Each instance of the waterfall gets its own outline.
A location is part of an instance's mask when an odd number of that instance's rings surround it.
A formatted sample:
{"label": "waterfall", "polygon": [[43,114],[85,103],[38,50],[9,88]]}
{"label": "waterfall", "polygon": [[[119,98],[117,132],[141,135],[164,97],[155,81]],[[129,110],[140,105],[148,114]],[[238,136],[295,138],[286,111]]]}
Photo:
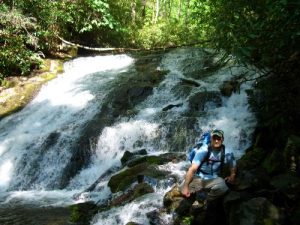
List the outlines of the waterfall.
{"label": "waterfall", "polygon": [[[128,55],[86,57],[76,59],[66,63],[64,74],[44,86],[36,98],[21,111],[0,121],[0,203],[7,204],[15,201],[47,206],[51,205],[58,206],[67,205],[80,201],[93,200],[97,202],[107,200],[111,194],[107,184],[109,176],[104,178],[90,194],[82,192],[107,171],[113,168],[114,173],[121,167],[120,160],[125,151],[135,152],[141,149],[146,149],[148,153],[155,155],[160,153],[173,151],[184,152],[196,142],[201,132],[217,128],[224,130],[226,150],[234,153],[237,158],[241,157],[245,149],[251,145],[251,138],[255,125],[255,117],[248,107],[246,90],[251,88],[251,83],[245,83],[241,85],[239,93],[234,93],[229,97],[220,96],[219,87],[224,81],[232,80],[237,74],[242,73],[245,68],[239,68],[234,71],[229,67],[216,68],[211,72],[209,67],[218,63],[218,56],[211,53],[207,50],[192,48],[181,48],[162,54],[155,71],[168,71],[163,80],[156,86],[148,97],[134,106],[135,114],[119,116],[114,123],[103,128],[92,145],[90,160],[69,180],[68,184],[62,190],[59,185],[66,164],[70,163],[74,144],[84,130],[85,124],[101,111],[107,100],[108,94],[116,89],[121,75],[132,76],[136,73],[135,62],[138,56]],[[116,207],[108,211],[97,214],[91,223],[95,225],[114,224],[125,224],[130,221],[148,224],[145,213],[161,206],[164,193],[169,189],[158,184],[155,188],[155,193],[146,195],[122,207]],[[200,93],[213,95],[212,100],[206,99],[200,112],[194,112],[191,108],[190,100]],[[164,164],[160,169],[168,169],[178,176],[184,177],[186,162]],[[184,80],[192,81],[199,85],[185,85]],[[78,199],[72,197],[75,193],[82,193]]]}
{"label": "waterfall", "polygon": [[44,86],[35,99],[20,112],[2,120],[0,126],[1,133],[0,138],[0,154],[1,158],[0,165],[0,186],[2,190],[11,187],[15,187],[12,189],[44,189],[48,187],[53,188],[65,165],[70,160],[71,154],[70,149],[74,141],[79,138],[80,131],[86,122],[97,113],[113,79],[120,74],[133,63],[133,59],[125,55],[118,56],[103,56],[80,58],[67,62],[64,66],[65,73]]}

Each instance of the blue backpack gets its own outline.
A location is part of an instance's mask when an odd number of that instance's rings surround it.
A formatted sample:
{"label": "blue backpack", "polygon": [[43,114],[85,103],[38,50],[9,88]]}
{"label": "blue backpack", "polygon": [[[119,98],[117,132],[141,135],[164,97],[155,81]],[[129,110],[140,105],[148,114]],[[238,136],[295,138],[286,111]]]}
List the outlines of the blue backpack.
{"label": "blue backpack", "polygon": [[206,132],[204,133],[203,133],[198,143],[188,152],[187,159],[191,162],[193,161],[193,157],[194,158],[197,151],[201,146],[205,144],[208,145],[210,144],[210,138],[211,140],[210,132]]}

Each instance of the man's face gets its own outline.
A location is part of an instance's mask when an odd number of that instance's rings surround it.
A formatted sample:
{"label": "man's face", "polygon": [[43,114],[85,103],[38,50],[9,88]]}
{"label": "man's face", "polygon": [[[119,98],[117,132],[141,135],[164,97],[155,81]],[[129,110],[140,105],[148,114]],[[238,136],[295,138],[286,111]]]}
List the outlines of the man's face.
{"label": "man's face", "polygon": [[212,148],[216,149],[220,148],[222,144],[224,139],[223,138],[216,135],[213,135],[211,138],[211,144]]}

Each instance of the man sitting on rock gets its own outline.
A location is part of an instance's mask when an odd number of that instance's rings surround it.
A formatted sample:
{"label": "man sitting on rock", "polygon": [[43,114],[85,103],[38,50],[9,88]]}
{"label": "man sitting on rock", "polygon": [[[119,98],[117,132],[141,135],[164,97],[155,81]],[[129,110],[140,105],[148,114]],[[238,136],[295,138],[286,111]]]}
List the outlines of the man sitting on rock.
{"label": "man sitting on rock", "polygon": [[[223,145],[224,137],[224,132],[221,130],[212,130],[210,137],[211,137],[209,145],[202,145],[200,149],[196,153],[188,170],[186,174],[184,183],[181,187],[181,192],[185,197],[189,197],[193,193],[203,190],[207,191],[207,201],[209,202],[216,199],[226,193],[228,189],[226,182],[230,183],[234,183],[236,175],[236,163],[233,154],[229,153],[225,154],[225,146]],[[224,179],[219,176],[224,166],[224,164],[229,165],[230,175]]]}

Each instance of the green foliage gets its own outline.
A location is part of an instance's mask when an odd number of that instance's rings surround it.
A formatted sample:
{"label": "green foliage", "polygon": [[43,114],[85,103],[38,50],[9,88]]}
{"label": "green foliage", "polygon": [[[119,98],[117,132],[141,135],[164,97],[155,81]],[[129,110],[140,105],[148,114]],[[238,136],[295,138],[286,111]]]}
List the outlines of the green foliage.
{"label": "green foliage", "polygon": [[220,50],[224,50],[228,54],[234,54],[242,62],[251,64],[264,71],[269,71],[269,78],[261,80],[258,87],[261,89],[261,99],[251,99],[256,102],[259,122],[260,127],[267,127],[272,130],[287,130],[295,132],[299,132],[298,126],[300,114],[298,109],[300,108],[299,89],[300,84],[298,64],[299,58],[299,51],[300,35],[299,31],[300,11],[300,5],[299,1],[293,0],[279,0],[247,1],[237,0],[233,1],[219,0],[206,0],[204,1],[197,1],[194,6],[193,16],[197,21],[198,27],[202,30],[201,37],[209,41],[209,46]]}
{"label": "green foliage", "polygon": [[285,59],[291,56],[295,50],[295,48],[299,42],[299,33],[298,22],[300,18],[300,2],[291,0],[289,1],[272,1],[268,0],[260,1],[246,1],[238,0],[234,1],[216,0],[205,0],[207,1],[196,2],[194,16],[200,28],[209,28],[206,32],[206,38],[210,41],[212,48],[223,49],[238,56],[243,61],[249,62],[259,67],[274,66],[280,60]]}
{"label": "green foliage", "polygon": [[33,50],[37,45],[37,40],[34,34],[36,28],[36,24],[31,18],[25,17],[17,10],[8,11],[7,7],[2,6],[2,11],[0,14],[0,25],[2,29],[0,32],[0,45],[1,49],[0,54],[0,60],[1,82],[8,75],[14,75],[19,74],[26,75],[33,68],[40,64],[40,58]]}
{"label": "green foliage", "polygon": [[176,20],[168,21],[159,22],[156,24],[148,23],[143,26],[135,35],[135,40],[137,45],[143,48],[148,49],[156,47],[169,47],[182,45],[186,44],[195,43],[198,41],[198,37],[195,35],[196,27],[192,26],[188,27],[184,24]]}
{"label": "green foliage", "polygon": [[64,32],[71,32],[72,35],[74,35],[92,31],[97,30],[100,28],[105,27],[112,29],[116,26],[117,22],[113,18],[109,11],[109,6],[106,0],[77,0],[75,1],[57,1],[55,5],[56,5],[57,9],[57,20],[60,25],[64,29]]}

